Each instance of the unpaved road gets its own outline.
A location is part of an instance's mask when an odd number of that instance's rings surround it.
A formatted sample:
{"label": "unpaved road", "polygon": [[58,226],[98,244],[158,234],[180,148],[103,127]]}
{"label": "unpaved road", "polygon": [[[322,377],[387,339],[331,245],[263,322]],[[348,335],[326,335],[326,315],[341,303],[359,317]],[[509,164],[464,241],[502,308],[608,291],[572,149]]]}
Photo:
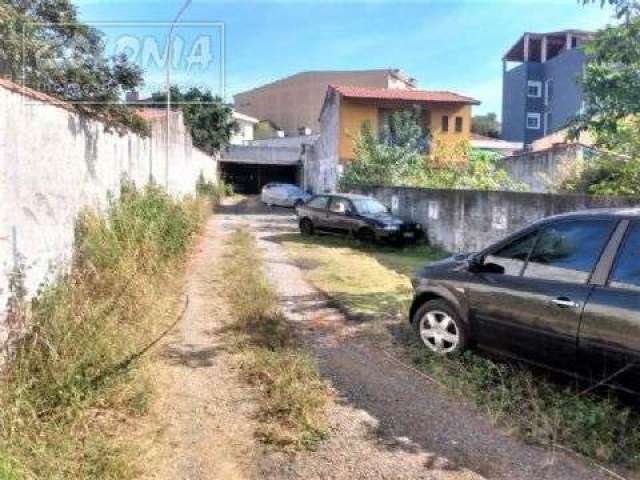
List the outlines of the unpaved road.
{"label": "unpaved road", "polygon": [[280,294],[285,311],[291,320],[299,323],[320,363],[323,374],[330,378],[336,390],[338,401],[330,413],[334,430],[330,439],[322,444],[317,452],[288,456],[269,453],[256,458],[258,478],[298,479],[356,479],[477,479],[542,480],[609,479],[609,475],[568,454],[525,445],[501,431],[471,405],[451,397],[439,387],[384,354],[374,343],[361,336],[349,335],[350,323],[338,312],[327,307],[322,295],[306,281],[300,267],[290,260],[278,240],[279,235],[297,230],[291,210],[267,210],[254,198],[235,205],[224,207],[215,220],[224,232],[245,224],[255,232],[265,256],[267,273]]}
{"label": "unpaved road", "polygon": [[216,223],[212,218],[194,249],[186,273],[185,295],[188,299],[188,305],[180,322],[155,350],[150,369],[154,382],[154,400],[136,441],[142,447],[144,479],[172,480],[237,480],[257,477],[255,467],[259,450],[254,434],[255,403],[251,390],[239,380],[226,344],[224,329],[230,320],[220,290],[222,283],[221,270],[224,240]]}

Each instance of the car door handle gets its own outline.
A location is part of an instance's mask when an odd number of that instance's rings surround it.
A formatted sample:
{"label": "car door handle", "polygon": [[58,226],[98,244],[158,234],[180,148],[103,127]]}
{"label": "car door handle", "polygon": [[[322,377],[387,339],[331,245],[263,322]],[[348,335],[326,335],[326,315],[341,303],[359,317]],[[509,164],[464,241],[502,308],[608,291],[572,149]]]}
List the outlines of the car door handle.
{"label": "car door handle", "polygon": [[555,305],[561,308],[576,308],[579,306],[577,303],[566,297],[558,297],[560,298],[553,299],[552,302]]}

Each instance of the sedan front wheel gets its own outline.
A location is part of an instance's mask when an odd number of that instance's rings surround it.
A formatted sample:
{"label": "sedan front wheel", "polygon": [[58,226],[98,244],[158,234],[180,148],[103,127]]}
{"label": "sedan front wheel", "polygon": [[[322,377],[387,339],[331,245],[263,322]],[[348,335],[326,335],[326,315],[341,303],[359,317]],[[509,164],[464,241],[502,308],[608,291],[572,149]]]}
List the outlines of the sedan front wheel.
{"label": "sedan front wheel", "polygon": [[468,336],[466,332],[466,326],[452,308],[445,302],[441,300],[433,300],[427,302],[419,308],[414,317],[413,324],[415,330],[422,344],[435,353],[450,356],[458,354],[465,350],[468,344]]}

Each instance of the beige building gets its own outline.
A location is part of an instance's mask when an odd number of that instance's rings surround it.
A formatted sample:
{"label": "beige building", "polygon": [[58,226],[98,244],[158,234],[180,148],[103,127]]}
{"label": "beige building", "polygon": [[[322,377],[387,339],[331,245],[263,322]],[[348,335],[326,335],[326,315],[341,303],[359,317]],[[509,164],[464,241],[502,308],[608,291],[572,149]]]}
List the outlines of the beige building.
{"label": "beige building", "polygon": [[379,70],[345,71],[316,71],[302,72],[260,87],[234,95],[235,110],[250,116],[270,121],[288,136],[298,135],[302,129],[308,128],[311,134],[319,133],[320,124],[318,118],[329,86],[333,85],[399,89],[416,89],[416,81],[397,69],[381,69]]}

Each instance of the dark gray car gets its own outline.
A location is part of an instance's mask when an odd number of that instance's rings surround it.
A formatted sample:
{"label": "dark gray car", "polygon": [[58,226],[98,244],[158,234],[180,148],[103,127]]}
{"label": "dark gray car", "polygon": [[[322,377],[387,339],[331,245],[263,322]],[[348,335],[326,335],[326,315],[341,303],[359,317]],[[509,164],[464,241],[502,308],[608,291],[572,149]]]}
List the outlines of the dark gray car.
{"label": "dark gray car", "polygon": [[352,235],[364,241],[387,241],[395,243],[415,242],[423,237],[424,233],[421,225],[415,222],[403,220],[391,214],[387,208],[377,200],[363,195],[348,194],[316,195],[297,210],[301,232],[306,235],[311,235],[317,232]]}
{"label": "dark gray car", "polygon": [[640,390],[640,209],[587,211],[548,218],[522,230],[477,254],[459,256],[426,266],[414,279],[415,295],[409,316],[419,338],[428,349],[441,354],[455,354],[472,344],[550,368],[636,392]]}

